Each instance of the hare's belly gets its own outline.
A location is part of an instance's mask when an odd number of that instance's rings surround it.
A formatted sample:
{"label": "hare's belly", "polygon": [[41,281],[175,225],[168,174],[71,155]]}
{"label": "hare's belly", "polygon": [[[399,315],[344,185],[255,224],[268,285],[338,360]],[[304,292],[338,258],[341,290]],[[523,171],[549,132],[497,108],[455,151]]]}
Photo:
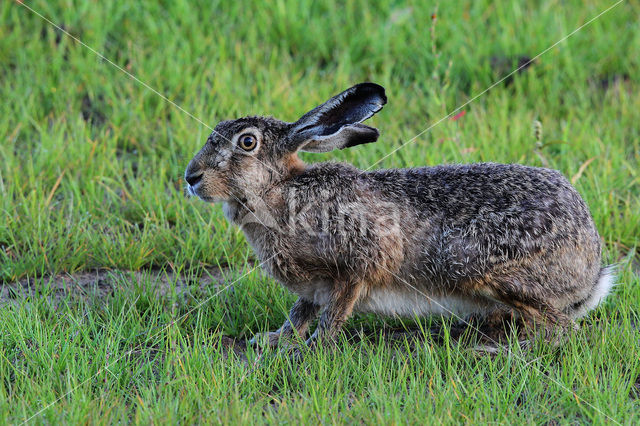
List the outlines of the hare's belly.
{"label": "hare's belly", "polygon": [[418,293],[414,291],[395,288],[372,289],[367,296],[359,301],[355,307],[357,311],[409,317],[414,316],[436,315],[455,316],[463,317],[468,315],[487,312],[495,303],[485,299],[466,297],[456,295],[442,296],[432,296]]}

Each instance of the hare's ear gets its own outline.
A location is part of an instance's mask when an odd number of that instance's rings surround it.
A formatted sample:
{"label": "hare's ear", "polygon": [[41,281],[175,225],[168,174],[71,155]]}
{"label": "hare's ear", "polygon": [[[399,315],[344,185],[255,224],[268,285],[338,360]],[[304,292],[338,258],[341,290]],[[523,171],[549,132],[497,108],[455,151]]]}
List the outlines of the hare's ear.
{"label": "hare's ear", "polygon": [[326,152],[336,149],[341,149],[357,145],[376,141],[379,135],[377,129],[359,123],[371,117],[383,107],[387,100],[383,87],[373,83],[362,83],[352,87],[328,100],[328,101],[305,114],[296,122],[292,124],[287,142],[287,148],[292,151],[301,150],[311,152]]}

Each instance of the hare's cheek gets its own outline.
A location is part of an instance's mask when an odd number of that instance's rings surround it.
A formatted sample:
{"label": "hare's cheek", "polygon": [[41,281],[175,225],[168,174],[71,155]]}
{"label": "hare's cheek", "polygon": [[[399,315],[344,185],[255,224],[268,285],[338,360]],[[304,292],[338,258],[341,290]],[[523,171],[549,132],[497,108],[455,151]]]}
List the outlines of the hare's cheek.
{"label": "hare's cheek", "polygon": [[216,173],[206,173],[201,183],[196,190],[198,196],[208,201],[223,201],[229,198],[230,191],[230,187],[227,179],[223,176]]}
{"label": "hare's cheek", "polygon": [[259,193],[261,189],[270,185],[274,171],[273,167],[260,160],[253,158],[249,158],[241,164],[240,168],[241,172],[236,175],[238,185],[248,192],[254,192]]}

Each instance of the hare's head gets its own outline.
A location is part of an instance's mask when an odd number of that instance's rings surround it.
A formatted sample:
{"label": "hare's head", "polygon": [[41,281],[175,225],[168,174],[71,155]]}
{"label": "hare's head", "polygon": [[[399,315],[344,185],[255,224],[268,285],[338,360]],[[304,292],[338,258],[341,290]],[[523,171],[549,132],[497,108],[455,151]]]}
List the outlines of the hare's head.
{"label": "hare's head", "polygon": [[190,162],[185,173],[189,193],[209,202],[225,201],[246,198],[247,194],[258,194],[280,181],[304,169],[304,165],[297,156],[297,151],[324,152],[376,141],[379,134],[376,129],[360,123],[379,111],[386,102],[384,87],[371,83],[362,83],[350,88],[305,114],[297,121],[293,123],[262,117],[247,117],[219,123],[203,147]]}

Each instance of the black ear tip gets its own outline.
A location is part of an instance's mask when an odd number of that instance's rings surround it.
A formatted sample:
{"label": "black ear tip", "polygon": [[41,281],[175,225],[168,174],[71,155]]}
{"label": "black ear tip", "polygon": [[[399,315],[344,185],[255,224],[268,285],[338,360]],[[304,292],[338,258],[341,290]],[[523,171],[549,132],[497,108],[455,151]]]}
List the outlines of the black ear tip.
{"label": "black ear tip", "polygon": [[387,102],[387,98],[386,93],[384,87],[375,83],[369,82],[364,82],[358,84],[353,87],[354,90],[358,92],[365,96],[378,96],[380,99],[380,104],[384,106]]}
{"label": "black ear tip", "polygon": [[358,145],[372,143],[377,141],[380,135],[378,129],[362,124],[358,123],[348,127],[357,131],[353,134],[358,136],[356,137],[349,138],[345,145],[340,148],[341,149],[349,148]]}

